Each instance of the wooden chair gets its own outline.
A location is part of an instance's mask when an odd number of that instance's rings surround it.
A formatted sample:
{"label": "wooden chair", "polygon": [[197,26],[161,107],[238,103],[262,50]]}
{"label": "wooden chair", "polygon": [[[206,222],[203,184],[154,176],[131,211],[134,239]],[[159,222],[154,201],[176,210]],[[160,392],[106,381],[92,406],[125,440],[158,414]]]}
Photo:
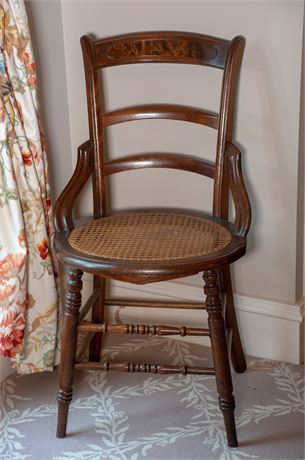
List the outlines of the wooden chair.
{"label": "wooden chair", "polygon": [[[55,211],[56,223],[55,247],[60,260],[69,267],[63,326],[58,398],[58,416],[57,437],[65,437],[69,405],[72,401],[73,369],[91,369],[108,371],[195,374],[215,374],[220,407],[222,411],[229,446],[238,446],[234,416],[235,403],[231,379],[229,353],[236,372],[245,372],[246,364],[236,320],[230,272],[230,264],[241,257],[246,252],[246,238],[251,218],[251,210],[242,175],[240,150],[232,143],[237,85],[245,41],[241,35],[229,40],[194,33],[161,31],[129,34],[93,41],[88,35],[81,38],[86,80],[90,139],[79,147],[77,164],[73,176],[57,202]],[[101,110],[98,70],[111,66],[144,62],[192,64],[204,65],[224,70],[219,114],[192,107],[165,104],[147,105],[126,108],[106,113]],[[105,178],[118,172],[149,167],[156,168],[169,168],[193,172],[214,179],[213,216],[204,215],[196,216],[187,211],[139,212],[116,214],[106,213]],[[103,129],[114,124],[148,118],[180,120],[205,125],[218,131],[215,164],[199,158],[173,154],[139,154],[105,162],[103,150]],[[109,332],[125,334],[190,335],[210,336],[214,368],[132,363],[128,362],[100,362],[102,335]],[[203,272],[205,303],[187,302],[161,302],[106,298],[105,287],[107,278],[131,283],[142,284],[188,276]],[[179,327],[160,325],[105,324],[104,311],[106,305],[131,305],[145,307],[207,309],[209,328]],[[93,181],[94,215],[90,221],[74,229],[72,210],[75,201],[91,174]],[[90,343],[89,363],[75,363],[75,355],[78,330],[95,333]],[[80,314],[82,282],[81,278],[84,271],[94,275],[94,291]],[[228,222],[228,200],[231,191],[235,208],[235,223]],[[92,322],[82,321],[92,306]]]}

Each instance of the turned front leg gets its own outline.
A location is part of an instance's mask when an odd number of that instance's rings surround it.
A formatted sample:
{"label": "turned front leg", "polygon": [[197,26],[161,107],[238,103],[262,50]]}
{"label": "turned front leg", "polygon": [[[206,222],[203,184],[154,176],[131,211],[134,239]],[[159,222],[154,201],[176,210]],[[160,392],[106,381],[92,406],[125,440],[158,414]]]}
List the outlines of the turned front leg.
{"label": "turned front leg", "polygon": [[204,290],[206,297],[206,305],[208,316],[208,321],[210,333],[213,358],[216,378],[216,384],[219,397],[219,404],[223,414],[228,444],[231,447],[237,447],[238,444],[237,439],[234,415],[235,404],[228,353],[227,348],[224,320],[222,314],[222,309],[221,300],[219,296],[219,288],[217,282],[217,273],[213,270],[206,270],[203,277],[205,283]]}
{"label": "turned front leg", "polygon": [[68,274],[68,279],[63,324],[61,340],[61,355],[59,375],[59,389],[57,394],[58,408],[57,433],[57,438],[64,438],[66,435],[67,422],[69,407],[73,394],[73,384],[74,362],[77,344],[77,328],[79,320],[79,311],[81,304],[81,297],[82,283],[81,279],[83,271],[75,268],[70,268]]}

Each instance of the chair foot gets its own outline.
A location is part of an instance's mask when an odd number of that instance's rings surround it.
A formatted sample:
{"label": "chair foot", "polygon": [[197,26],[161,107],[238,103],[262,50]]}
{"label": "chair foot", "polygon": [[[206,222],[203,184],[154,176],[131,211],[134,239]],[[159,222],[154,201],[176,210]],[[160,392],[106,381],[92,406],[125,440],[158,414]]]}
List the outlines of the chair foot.
{"label": "chair foot", "polygon": [[219,405],[221,410],[223,414],[224,422],[227,438],[227,442],[229,447],[238,447],[238,445],[236,429],[234,413],[235,407],[235,400],[233,396],[230,400],[225,400],[219,397]]}
{"label": "chair foot", "polygon": [[206,297],[206,302],[212,350],[215,372],[217,391],[218,391],[220,408],[223,414],[228,446],[234,447],[238,446],[234,414],[235,404],[231,375],[229,358],[227,348],[224,320],[222,314],[222,309],[221,300],[219,296],[219,288],[217,282],[217,273],[213,270],[208,270],[202,275],[205,283],[204,290]]}
{"label": "chair foot", "polygon": [[[63,390],[59,390],[58,393],[57,397],[58,403],[58,409],[57,426],[56,437],[59,438],[65,438],[66,436],[66,432],[68,416],[70,402],[72,399],[72,392],[66,394]],[[63,399],[64,397],[66,400],[65,402]]]}
{"label": "chair foot", "polygon": [[234,344],[234,335],[232,332],[231,358],[233,367],[236,373],[244,373],[247,369],[247,365],[243,351],[241,352],[238,344]]}
{"label": "chair foot", "polygon": [[234,370],[238,373],[243,373],[247,369],[247,365],[241,341],[239,331],[236,315],[235,308],[231,277],[230,266],[226,266],[222,268],[222,279],[223,287],[227,295],[226,299],[227,303],[226,308],[226,321],[227,325],[231,328],[232,332],[231,355],[231,359]]}

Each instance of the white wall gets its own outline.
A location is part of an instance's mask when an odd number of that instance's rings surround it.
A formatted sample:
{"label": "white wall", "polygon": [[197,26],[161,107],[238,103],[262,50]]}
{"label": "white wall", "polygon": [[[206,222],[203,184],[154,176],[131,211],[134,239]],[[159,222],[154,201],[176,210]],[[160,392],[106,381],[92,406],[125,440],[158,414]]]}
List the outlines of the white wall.
{"label": "white wall", "polygon": [[71,175],[73,168],[71,157],[70,126],[70,116],[68,102],[66,69],[63,36],[62,8],[60,0],[26,0],[25,4],[27,12],[39,79],[38,86],[39,92],[40,110],[43,121],[50,171],[50,176],[53,196],[57,197],[67,183],[67,178]]}
{"label": "white wall", "polygon": [[[27,2],[39,71],[43,109],[55,195],[59,193],[71,172],[76,156],[76,149],[88,136],[84,75],[79,38],[86,33],[92,33],[99,37],[140,30],[186,30],[230,38],[237,34],[243,34],[247,41],[240,83],[236,138],[244,153],[245,174],[253,208],[253,223],[249,238],[248,254],[234,266],[235,289],[241,301],[237,308],[243,312],[240,317],[246,332],[259,330],[259,324],[268,324],[264,336],[267,342],[262,344],[259,333],[252,335],[258,351],[263,356],[296,361],[299,350],[275,351],[288,330],[298,338],[289,342],[300,343],[300,312],[296,306],[301,285],[297,273],[302,275],[303,253],[300,249],[303,217],[298,216],[297,204],[302,192],[303,170],[298,174],[298,166],[302,164],[300,152],[304,149],[299,120],[302,35],[304,2],[300,0],[186,1],[113,1],[34,0]],[[132,104],[159,100],[218,109],[221,72],[213,69],[186,66],[177,72],[177,67],[164,64],[153,66],[146,65],[108,69],[105,76],[107,109]],[[201,209],[210,209],[211,184],[196,176],[175,172],[142,171],[120,175],[115,179],[112,195],[115,208],[146,204],[180,205]],[[174,151],[212,158],[215,146],[215,133],[207,128],[168,121],[147,121],[112,127],[108,135],[110,157],[147,150]],[[186,292],[187,283],[197,287],[202,285],[200,277],[181,280],[181,292]],[[87,189],[81,208],[88,212],[90,193]],[[255,353],[249,334],[246,343],[251,353]],[[147,289],[155,292],[159,289],[153,285]],[[156,186],[153,181],[158,174],[160,178]],[[151,73],[157,68],[157,78]],[[169,287],[169,294],[176,289]],[[277,307],[281,312],[277,319]]]}

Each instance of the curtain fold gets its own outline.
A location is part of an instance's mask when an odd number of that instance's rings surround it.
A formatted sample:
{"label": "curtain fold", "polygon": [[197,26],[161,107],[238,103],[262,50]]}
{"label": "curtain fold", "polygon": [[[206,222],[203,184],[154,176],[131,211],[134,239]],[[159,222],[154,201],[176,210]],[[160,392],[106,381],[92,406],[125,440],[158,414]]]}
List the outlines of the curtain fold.
{"label": "curtain fold", "polygon": [[57,294],[54,267],[50,245],[53,232],[51,203],[46,152],[38,112],[36,73],[26,13],[23,0],[0,0],[0,354],[10,357],[13,365],[19,373],[39,372],[53,369],[56,349],[57,317]]}

